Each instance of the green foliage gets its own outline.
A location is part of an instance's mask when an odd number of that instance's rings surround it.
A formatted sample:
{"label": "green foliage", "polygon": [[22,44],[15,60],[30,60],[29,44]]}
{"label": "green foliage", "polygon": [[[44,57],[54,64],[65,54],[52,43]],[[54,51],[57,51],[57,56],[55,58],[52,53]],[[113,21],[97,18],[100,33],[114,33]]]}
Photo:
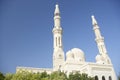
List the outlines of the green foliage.
{"label": "green foliage", "polygon": [[50,76],[46,73],[48,72],[44,72],[40,74],[42,75],[40,77],[44,79],[45,78],[49,78]]}
{"label": "green foliage", "polygon": [[5,79],[3,80],[12,80],[14,74],[8,73],[5,75]]}
{"label": "green foliage", "polygon": [[119,72],[118,79],[119,80],[120,80],[120,74]]}
{"label": "green foliage", "polygon": [[69,76],[68,80],[94,80],[94,78],[90,77],[89,78],[87,74],[81,74],[77,72],[75,73],[71,73]]}
{"label": "green foliage", "polygon": [[94,79],[90,77],[89,78],[87,74],[73,73],[75,74],[71,73],[67,78],[67,75],[65,73],[58,71],[51,73],[50,75],[45,72],[39,73],[32,73],[25,71],[21,71],[23,72],[18,72],[14,74],[11,74],[9,73],[5,75],[5,79],[0,79],[3,80],[94,80]]}
{"label": "green foliage", "polygon": [[0,72],[0,80],[4,80],[5,76],[4,77],[3,73]]}
{"label": "green foliage", "polygon": [[67,80],[67,77],[65,73],[58,71],[54,72],[50,75],[50,80]]}
{"label": "green foliage", "polygon": [[73,74],[72,72],[69,76],[69,80],[80,80],[80,78],[81,74],[77,73]]}

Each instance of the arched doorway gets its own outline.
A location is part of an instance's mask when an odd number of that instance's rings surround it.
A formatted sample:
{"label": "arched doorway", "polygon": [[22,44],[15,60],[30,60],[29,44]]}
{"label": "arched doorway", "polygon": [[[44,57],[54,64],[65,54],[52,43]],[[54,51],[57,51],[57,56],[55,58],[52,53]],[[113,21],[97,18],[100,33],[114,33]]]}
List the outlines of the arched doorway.
{"label": "arched doorway", "polygon": [[98,76],[95,76],[95,80],[98,80]]}
{"label": "arched doorway", "polygon": [[106,77],[102,76],[102,80],[105,80],[105,78]]}
{"label": "arched doorway", "polygon": [[109,80],[112,80],[112,78],[113,77],[109,76]]}

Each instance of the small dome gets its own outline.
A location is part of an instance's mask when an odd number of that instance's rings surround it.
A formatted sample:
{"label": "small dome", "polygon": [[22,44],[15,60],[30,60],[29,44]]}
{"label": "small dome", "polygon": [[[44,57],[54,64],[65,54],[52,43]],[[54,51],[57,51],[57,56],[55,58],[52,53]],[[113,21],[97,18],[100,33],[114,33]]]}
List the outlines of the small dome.
{"label": "small dome", "polygon": [[96,61],[101,61],[102,59],[102,57],[99,53],[96,57]]}
{"label": "small dome", "polygon": [[81,49],[75,48],[72,49],[66,53],[67,60],[70,59],[74,59],[76,61],[85,61],[84,53]]}
{"label": "small dome", "polygon": [[104,64],[104,57],[99,54],[96,56],[96,61],[97,63]]}
{"label": "small dome", "polygon": [[97,61],[101,60],[101,56],[98,54],[96,57],[96,61]]}

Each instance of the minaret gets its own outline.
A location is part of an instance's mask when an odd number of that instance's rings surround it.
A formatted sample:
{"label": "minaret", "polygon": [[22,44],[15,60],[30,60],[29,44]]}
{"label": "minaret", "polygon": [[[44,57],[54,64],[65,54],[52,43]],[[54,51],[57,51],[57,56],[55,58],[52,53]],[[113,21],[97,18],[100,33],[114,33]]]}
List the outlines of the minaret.
{"label": "minaret", "polygon": [[92,17],[92,21],[93,29],[95,33],[96,38],[95,41],[96,41],[99,52],[99,53],[101,57],[100,59],[103,61],[103,64],[107,63],[111,63],[110,59],[109,59],[105,45],[104,41],[104,37],[102,37],[99,27],[96,20],[94,16],[90,16]]}
{"label": "minaret", "polygon": [[58,4],[57,3],[55,7],[54,18],[54,27],[52,33],[53,31],[53,49],[54,47],[53,54],[53,70],[55,71],[60,70],[62,65],[64,62],[64,54],[62,40],[62,31],[60,19],[61,19],[60,14],[60,12]]}

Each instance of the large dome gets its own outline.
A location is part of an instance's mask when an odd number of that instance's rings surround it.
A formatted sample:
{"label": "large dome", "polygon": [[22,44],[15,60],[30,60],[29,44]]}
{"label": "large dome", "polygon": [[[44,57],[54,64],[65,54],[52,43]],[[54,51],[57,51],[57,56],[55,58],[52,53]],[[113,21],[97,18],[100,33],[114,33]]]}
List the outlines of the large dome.
{"label": "large dome", "polygon": [[70,51],[72,51],[75,57],[84,57],[84,53],[81,49],[77,48],[74,48]]}
{"label": "large dome", "polygon": [[74,48],[72,49],[66,53],[67,60],[70,59],[74,59],[76,61],[80,61],[78,62],[85,61],[84,53],[81,49],[77,48]]}

